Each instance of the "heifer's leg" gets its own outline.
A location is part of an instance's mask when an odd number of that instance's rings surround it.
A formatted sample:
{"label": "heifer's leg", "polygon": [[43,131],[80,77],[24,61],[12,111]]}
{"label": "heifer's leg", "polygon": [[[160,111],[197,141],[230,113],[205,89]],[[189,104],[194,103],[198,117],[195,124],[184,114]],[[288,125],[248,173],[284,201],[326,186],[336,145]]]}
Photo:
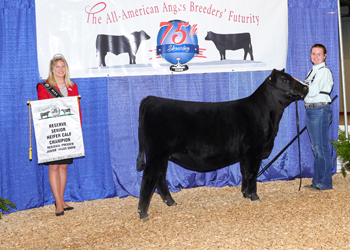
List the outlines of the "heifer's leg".
{"label": "heifer's leg", "polygon": [[222,48],[221,48],[219,50],[220,55],[220,59],[222,60],[226,60],[226,54],[225,56],[226,50]]}
{"label": "heifer's leg", "polygon": [[250,44],[248,52],[250,55],[251,60],[253,61],[254,60],[253,56],[252,45]]}
{"label": "heifer's leg", "polygon": [[147,159],[146,166],[145,171],[144,169],[141,185],[140,192],[140,196],[138,208],[138,212],[140,213],[140,219],[144,221],[149,219],[147,211],[148,211],[149,205],[157,183],[161,174],[162,170],[162,168],[164,165],[165,160],[157,160]]}
{"label": "heifer's leg", "polygon": [[169,191],[168,186],[166,180],[166,175],[168,164],[168,162],[166,162],[166,165],[162,169],[161,174],[156,185],[156,187],[160,195],[165,203],[169,206],[177,205],[176,204],[176,203],[173,199]]}
{"label": "heifer's leg", "polygon": [[136,64],[136,56],[131,52],[129,52],[129,64]]}
{"label": "heifer's leg", "polygon": [[244,49],[244,60],[246,60],[248,52],[248,50],[246,49]]}
{"label": "heifer's leg", "polygon": [[257,194],[257,177],[260,165],[261,165],[262,159],[259,155],[254,152],[256,154],[248,154],[250,155],[245,157],[244,161],[241,162],[242,182],[242,192],[244,197],[246,198],[250,197],[252,201],[259,200],[259,198]]}
{"label": "heifer's leg", "polygon": [[107,56],[107,52],[103,51],[99,51],[98,53],[99,57],[99,66],[102,67],[100,66],[104,67],[106,66],[105,59],[106,54]]}
{"label": "heifer's leg", "polygon": [[258,172],[262,161],[261,159],[263,158],[260,158],[250,162],[249,167],[249,181],[248,192],[250,195],[252,201],[259,200],[260,200],[258,195],[257,194],[257,178]]}
{"label": "heifer's leg", "polygon": [[248,183],[249,185],[248,176],[248,167],[245,161],[242,160],[240,163],[240,166],[242,178],[242,184],[241,191],[243,195],[244,198],[250,198],[248,191]]}

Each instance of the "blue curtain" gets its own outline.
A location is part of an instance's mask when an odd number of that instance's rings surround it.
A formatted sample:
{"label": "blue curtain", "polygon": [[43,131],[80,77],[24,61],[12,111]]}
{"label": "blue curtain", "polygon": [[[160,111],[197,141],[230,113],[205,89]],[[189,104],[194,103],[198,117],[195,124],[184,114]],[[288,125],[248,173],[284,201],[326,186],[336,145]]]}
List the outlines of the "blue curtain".
{"label": "blue curtain", "polygon": [[0,106],[1,113],[0,118],[0,128],[2,140],[0,144],[0,196],[4,198],[8,198],[16,204],[19,210],[27,209],[33,207],[44,205],[43,174],[43,168],[38,166],[34,161],[29,163],[29,136],[28,107],[26,102],[30,100],[35,100],[36,96],[35,84],[38,80],[38,65],[36,47],[35,11],[34,0],[30,1],[0,1],[0,54],[1,85],[0,98],[1,101]]}
{"label": "blue curtain", "polygon": [[[37,100],[36,85],[39,81],[36,37],[35,0],[6,0],[0,2],[0,63],[1,75],[0,108],[1,112],[0,119],[0,128],[2,139],[0,146],[0,197],[6,198],[15,203],[17,210],[22,210],[52,204],[54,200],[48,180],[48,167],[37,163],[35,139],[33,126],[29,129],[29,107],[26,101]],[[69,201],[80,201],[112,197],[116,195],[110,164],[108,141],[109,132],[108,125],[106,78],[90,78],[86,79],[73,79],[78,84],[81,97],[83,130],[86,158],[75,159],[73,164],[68,167],[68,179],[64,198]],[[33,155],[33,160],[29,162],[29,136],[31,132]]]}
{"label": "blue curtain", "polygon": [[[78,85],[81,96],[83,131],[86,156],[75,160],[68,168],[68,177],[65,197],[67,201],[80,201],[118,196],[125,197],[130,195],[138,197],[142,173],[136,172],[136,159],[138,147],[137,131],[138,107],[141,99],[148,95],[155,95],[184,100],[205,101],[223,101],[241,98],[250,95],[264,80],[271,71],[255,72],[198,74],[192,75],[143,76],[72,79]],[[48,179],[48,167],[37,164],[35,140],[33,127],[29,130],[29,115],[27,101],[38,99],[35,88],[39,80],[36,41],[35,0],[5,0],[0,2],[0,67],[1,73],[0,82],[2,87],[0,93],[0,128],[2,139],[0,146],[0,197],[7,198],[17,205],[18,211],[54,203]],[[327,65],[332,69],[335,83],[331,97],[339,94],[339,75],[337,5],[337,0],[307,1],[288,0],[289,20],[289,36],[287,72],[300,79],[304,79],[307,72],[312,67],[309,57],[310,47],[315,43],[322,43],[328,48]],[[241,180],[238,164],[216,171],[204,174],[186,170],[170,162],[167,179],[172,192],[185,188],[200,186],[240,186]],[[296,141],[259,179],[258,181],[287,180],[299,177],[298,147]],[[295,102],[286,109],[281,121],[278,135],[275,141],[275,146],[269,158],[263,161],[262,168],[296,135]],[[313,156],[308,135],[305,131],[301,137],[301,145],[303,177],[312,177]],[[333,139],[337,138],[339,100],[332,104],[334,116],[330,134]],[[298,104],[301,128],[305,127],[305,110],[301,100]],[[28,160],[30,132],[32,141],[33,161]]]}
{"label": "blue curtain", "polygon": [[[312,67],[312,63],[310,59],[310,49],[313,44],[320,43],[325,45],[327,49],[326,65],[333,71],[334,85],[331,95],[332,98],[339,94],[339,74],[339,52],[338,29],[338,20],[337,1],[322,0],[320,1],[308,1],[288,0],[289,22],[288,57],[287,66],[287,70],[292,76],[304,80],[308,72]],[[301,137],[301,151],[303,176],[313,176],[313,154],[309,142],[309,138],[306,131]],[[333,119],[330,130],[330,139],[337,139],[338,135],[339,115],[339,97],[331,105],[333,113]],[[305,125],[305,110],[303,106],[303,102],[299,102],[299,110],[302,129]],[[294,144],[292,155],[297,155],[297,148]],[[335,160],[335,152],[332,150],[332,156]],[[332,173],[336,172],[336,162]],[[291,131],[293,135],[297,133],[295,131]],[[290,120],[291,124],[296,121]],[[294,165],[298,165],[297,160]],[[291,116],[292,119],[296,116]]]}

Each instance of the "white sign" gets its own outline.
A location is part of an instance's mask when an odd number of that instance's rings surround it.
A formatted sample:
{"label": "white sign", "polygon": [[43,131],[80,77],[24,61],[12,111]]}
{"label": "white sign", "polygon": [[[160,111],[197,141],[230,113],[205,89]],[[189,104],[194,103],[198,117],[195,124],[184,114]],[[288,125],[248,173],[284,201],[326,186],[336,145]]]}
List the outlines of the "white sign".
{"label": "white sign", "polygon": [[76,95],[72,97],[56,98],[34,101],[31,102],[33,121],[36,140],[38,159],[38,163],[43,163],[58,160],[85,156],[80,117],[79,106]]}
{"label": "white sign", "polygon": [[[39,70],[41,78],[47,78],[49,70],[49,61],[55,53],[62,53],[69,63],[71,78],[90,77],[140,75],[169,74],[173,72],[197,73],[266,70],[286,68],[288,41],[288,11],[287,0],[248,0],[244,1],[234,0],[203,0],[199,1],[177,0],[168,1],[160,0],[146,1],[86,0],[35,0]],[[180,62],[185,54],[188,60],[184,63]]]}

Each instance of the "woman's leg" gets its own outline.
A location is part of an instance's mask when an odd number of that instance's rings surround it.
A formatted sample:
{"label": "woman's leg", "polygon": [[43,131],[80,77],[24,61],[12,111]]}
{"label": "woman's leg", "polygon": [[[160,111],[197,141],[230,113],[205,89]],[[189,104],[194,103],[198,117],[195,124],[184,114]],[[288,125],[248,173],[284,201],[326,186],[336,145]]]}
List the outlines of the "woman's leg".
{"label": "woman's leg", "polygon": [[306,120],[307,128],[311,143],[312,150],[314,155],[314,173],[312,181],[312,186],[316,187],[316,186],[319,182],[319,170],[318,166],[319,157],[318,150],[319,146],[318,146],[320,138],[320,134],[319,132],[322,125],[321,119],[322,115],[322,111],[314,110],[314,108],[309,108],[311,109],[307,109],[306,114],[307,112]]}
{"label": "woman's leg", "polygon": [[56,213],[62,212],[63,210],[63,206],[64,200],[63,202],[63,197],[61,194],[61,186],[60,169],[60,165],[49,165],[49,180],[52,191],[55,199],[56,209]]}
{"label": "woman's leg", "polygon": [[328,189],[332,188],[332,162],[329,141],[329,126],[331,122],[332,118],[332,111],[329,105],[325,106],[321,106],[313,108],[307,109],[307,120],[306,118],[308,132],[310,137],[313,152],[315,157],[314,160],[314,176],[312,181],[312,185],[321,189]]}
{"label": "woman's leg", "polygon": [[67,170],[68,164],[62,164],[60,165],[59,166],[60,185],[60,196],[62,200],[62,204],[63,208],[67,208],[68,206],[65,202],[63,196],[64,198],[65,186],[66,188],[67,174]]}

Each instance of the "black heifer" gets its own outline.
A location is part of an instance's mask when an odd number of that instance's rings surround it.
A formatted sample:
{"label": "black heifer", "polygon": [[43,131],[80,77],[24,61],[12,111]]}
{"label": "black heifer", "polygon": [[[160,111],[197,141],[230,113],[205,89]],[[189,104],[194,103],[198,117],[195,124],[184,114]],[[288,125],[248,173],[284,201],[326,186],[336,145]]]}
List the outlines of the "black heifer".
{"label": "black heifer", "polygon": [[206,36],[204,40],[210,40],[214,43],[220,54],[220,59],[222,60],[226,60],[226,50],[233,50],[244,49],[244,60],[246,60],[248,52],[250,55],[251,60],[254,60],[253,57],[252,47],[250,33],[230,34],[217,34],[213,32],[209,31]]}
{"label": "black heifer", "polygon": [[139,153],[137,159],[137,171],[143,171],[138,210],[143,221],[148,219],[147,213],[151,198],[156,187],[164,201],[170,206],[176,204],[170,194],[166,180],[168,160],[176,163],[184,168],[200,172],[212,171],[239,162],[242,176],[242,192],[244,197],[253,200],[258,200],[257,189],[257,176],[262,160],[268,157],[271,153],[278,130],[280,120],[286,107],[294,100],[307,95],[308,87],[295,80],[283,71],[273,70],[271,74],[258,88],[251,96],[242,99],[226,102],[208,103],[183,101],[167,99],[151,96],[146,97],[141,101],[139,113]]}
{"label": "black heifer", "polygon": [[96,41],[96,49],[99,55],[99,66],[106,66],[105,59],[107,52],[110,52],[116,55],[123,53],[129,53],[129,64],[136,64],[136,54],[140,45],[142,41],[150,39],[150,36],[142,30],[138,32],[134,32],[127,36],[118,36],[98,34]]}

